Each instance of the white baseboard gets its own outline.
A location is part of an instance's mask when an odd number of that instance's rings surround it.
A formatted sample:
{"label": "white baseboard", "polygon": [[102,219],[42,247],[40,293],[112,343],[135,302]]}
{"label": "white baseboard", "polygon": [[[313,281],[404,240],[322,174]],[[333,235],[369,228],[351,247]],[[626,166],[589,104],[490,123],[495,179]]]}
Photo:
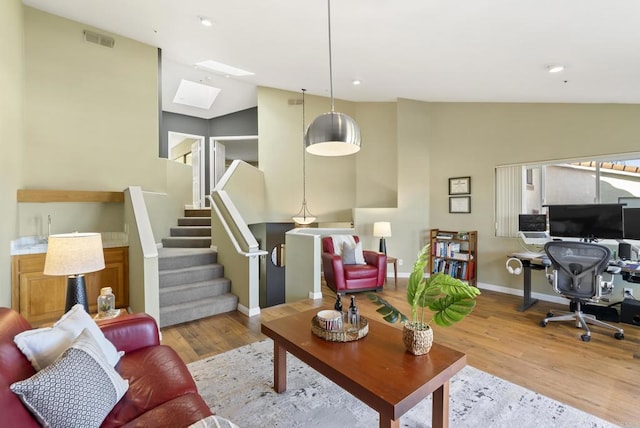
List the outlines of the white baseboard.
{"label": "white baseboard", "polygon": [[[519,296],[524,296],[524,292],[522,288],[518,289],[490,284],[484,283],[477,283],[478,288],[482,289],[486,289],[492,291]],[[561,304],[565,304],[569,301],[567,299],[561,296],[557,295],[551,295],[542,293],[532,292],[531,297],[538,300]],[[410,273],[398,273],[398,278],[409,278]],[[391,275],[387,274],[387,278],[393,278],[393,272]]]}
{"label": "white baseboard", "polygon": [[238,304],[238,306],[237,310],[241,313],[249,317],[260,315],[260,307],[252,308],[250,309],[245,306],[241,304]]}
{"label": "white baseboard", "polygon": [[[477,283],[478,288],[502,293],[507,294],[519,296],[524,296],[524,292],[522,289],[518,289],[490,284],[484,283]],[[559,296],[550,295],[542,293],[532,292],[531,295],[532,298],[553,303],[566,304],[568,301],[565,297]]]}
{"label": "white baseboard", "polygon": [[322,299],[323,295],[322,292],[309,292],[309,298],[315,300]]}

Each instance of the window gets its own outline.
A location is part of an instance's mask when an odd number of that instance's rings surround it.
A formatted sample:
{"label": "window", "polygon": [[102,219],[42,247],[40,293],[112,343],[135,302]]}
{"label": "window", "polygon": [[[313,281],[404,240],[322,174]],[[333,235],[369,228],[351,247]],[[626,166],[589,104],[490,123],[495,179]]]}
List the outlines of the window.
{"label": "window", "polygon": [[533,186],[533,168],[526,168],[526,184],[529,186]]}
{"label": "window", "polygon": [[640,197],[640,153],[629,156],[621,156],[540,164],[504,166],[496,167],[496,236],[509,237],[516,236],[518,214],[537,214],[546,212],[545,205],[565,204],[618,203],[618,198]]}

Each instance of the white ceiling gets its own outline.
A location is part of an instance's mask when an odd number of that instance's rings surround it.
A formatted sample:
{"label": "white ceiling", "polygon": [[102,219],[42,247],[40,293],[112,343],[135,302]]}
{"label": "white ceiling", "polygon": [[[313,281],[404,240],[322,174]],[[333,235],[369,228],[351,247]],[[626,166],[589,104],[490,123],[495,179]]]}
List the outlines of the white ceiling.
{"label": "white ceiling", "polygon": [[[405,98],[427,101],[514,102],[640,103],[640,0],[335,0],[331,3],[333,49],[334,93],[337,98],[355,101],[388,101]],[[298,91],[305,87],[310,94],[329,96],[327,1],[321,0],[24,0],[24,4],[161,48],[163,53],[163,108],[168,111],[208,118],[256,106],[256,85]],[[220,87],[222,91],[210,110],[184,107],[171,102],[181,78]],[[194,63],[210,59],[254,72],[253,76],[229,78],[193,68]],[[567,68],[562,74],[548,74],[545,67],[560,63]],[[210,18],[214,26],[206,28],[199,23],[199,16]],[[352,79],[362,80],[361,86],[352,85]]]}

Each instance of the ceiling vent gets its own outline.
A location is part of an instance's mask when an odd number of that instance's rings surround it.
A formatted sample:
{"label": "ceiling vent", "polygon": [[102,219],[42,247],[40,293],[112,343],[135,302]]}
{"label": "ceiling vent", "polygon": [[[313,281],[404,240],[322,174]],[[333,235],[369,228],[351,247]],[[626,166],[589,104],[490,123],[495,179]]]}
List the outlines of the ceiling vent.
{"label": "ceiling vent", "polygon": [[109,48],[113,48],[115,44],[115,39],[111,37],[101,34],[88,30],[83,31],[85,41],[91,43],[97,44]]}

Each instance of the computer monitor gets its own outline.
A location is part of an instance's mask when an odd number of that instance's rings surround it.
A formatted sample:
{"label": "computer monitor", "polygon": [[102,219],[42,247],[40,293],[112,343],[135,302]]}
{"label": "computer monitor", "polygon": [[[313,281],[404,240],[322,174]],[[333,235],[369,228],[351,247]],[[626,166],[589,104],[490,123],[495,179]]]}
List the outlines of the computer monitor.
{"label": "computer monitor", "polygon": [[640,208],[623,208],[624,228],[624,239],[640,240]]}
{"label": "computer monitor", "polygon": [[517,230],[522,231],[543,232],[547,230],[546,218],[546,214],[519,214],[518,221],[519,229]]}
{"label": "computer monitor", "polygon": [[549,205],[548,210],[550,233],[551,236],[560,237],[572,237],[590,240],[599,239],[623,239],[623,205],[619,204],[581,204],[579,205]]}
{"label": "computer monitor", "polygon": [[618,197],[618,203],[624,205],[624,208],[640,208],[640,197]]}

